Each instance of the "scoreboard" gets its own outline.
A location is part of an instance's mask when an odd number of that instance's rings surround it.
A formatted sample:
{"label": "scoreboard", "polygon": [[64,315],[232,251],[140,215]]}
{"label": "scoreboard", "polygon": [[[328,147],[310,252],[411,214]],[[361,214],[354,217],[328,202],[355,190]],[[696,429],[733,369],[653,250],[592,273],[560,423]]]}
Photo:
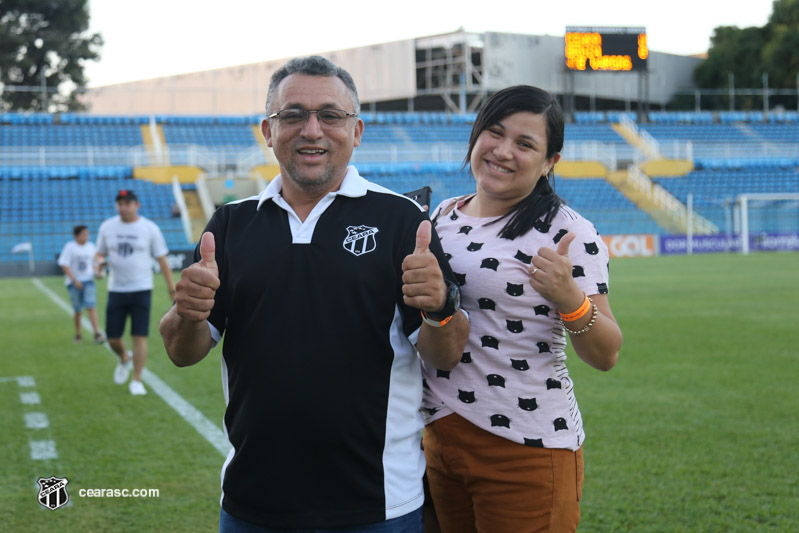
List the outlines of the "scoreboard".
{"label": "scoreboard", "polygon": [[645,28],[639,27],[567,27],[565,35],[565,65],[568,70],[583,71],[647,71],[647,60],[649,53]]}

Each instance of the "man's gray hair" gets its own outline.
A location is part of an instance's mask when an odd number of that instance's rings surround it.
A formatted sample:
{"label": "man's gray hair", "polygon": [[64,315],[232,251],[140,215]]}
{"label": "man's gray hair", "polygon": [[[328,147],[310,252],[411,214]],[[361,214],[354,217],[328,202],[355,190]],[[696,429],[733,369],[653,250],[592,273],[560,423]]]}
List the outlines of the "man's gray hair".
{"label": "man's gray hair", "polygon": [[271,77],[266,103],[266,110],[267,114],[271,114],[271,105],[274,100],[276,89],[282,80],[292,74],[297,73],[312,76],[331,77],[335,76],[342,80],[351,93],[354,110],[356,114],[360,112],[360,104],[355,84],[351,75],[344,69],[336,65],[327,59],[317,55],[297,58],[292,59],[276,71],[275,71]]}

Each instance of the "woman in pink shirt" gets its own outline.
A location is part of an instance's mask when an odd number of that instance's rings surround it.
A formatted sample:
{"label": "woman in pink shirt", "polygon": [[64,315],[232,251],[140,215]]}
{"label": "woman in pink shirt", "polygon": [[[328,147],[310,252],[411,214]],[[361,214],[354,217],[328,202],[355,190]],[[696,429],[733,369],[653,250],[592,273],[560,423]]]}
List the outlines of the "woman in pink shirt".
{"label": "woman in pink shirt", "polygon": [[455,533],[482,532],[575,531],[579,522],[583,471],[582,447],[585,435],[564,351],[569,338],[579,358],[598,370],[608,371],[616,364],[623,337],[608,302],[608,250],[592,224],[564,204],[549,185],[563,145],[564,127],[561,109],[555,97],[532,86],[513,86],[500,91],[487,100],[474,122],[466,160],[476,181],[475,194],[443,201],[431,215],[461,289],[461,306],[470,315],[471,333],[460,363],[453,370],[445,371],[426,366],[423,409],[427,424],[424,437],[430,487],[442,531]]}

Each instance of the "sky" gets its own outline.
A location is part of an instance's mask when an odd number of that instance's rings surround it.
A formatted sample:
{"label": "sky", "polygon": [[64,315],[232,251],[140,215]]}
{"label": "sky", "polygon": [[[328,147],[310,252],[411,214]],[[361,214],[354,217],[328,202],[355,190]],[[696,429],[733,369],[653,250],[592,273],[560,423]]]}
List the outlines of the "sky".
{"label": "sky", "polygon": [[564,36],[566,26],[642,26],[646,28],[649,47],[652,51],[688,55],[707,52],[714,29],[719,26],[764,26],[772,12],[772,0],[749,0],[737,2],[720,2],[712,0],[394,0],[390,2],[383,0],[247,0],[202,1],[194,0],[140,0],[132,3],[115,0],[88,0],[90,15],[90,32],[100,32],[105,42],[99,62],[88,62],[85,71],[92,87],[326,52],[458,31],[517,33],[536,35]]}

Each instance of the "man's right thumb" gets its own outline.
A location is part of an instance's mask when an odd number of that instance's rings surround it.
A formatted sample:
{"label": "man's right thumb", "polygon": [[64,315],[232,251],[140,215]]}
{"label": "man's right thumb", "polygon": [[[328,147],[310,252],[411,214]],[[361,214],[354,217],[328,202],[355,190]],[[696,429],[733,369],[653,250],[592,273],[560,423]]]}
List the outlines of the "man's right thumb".
{"label": "man's right thumb", "polygon": [[201,238],[200,244],[201,264],[206,267],[217,268],[215,254],[215,239],[213,233],[205,232]]}

